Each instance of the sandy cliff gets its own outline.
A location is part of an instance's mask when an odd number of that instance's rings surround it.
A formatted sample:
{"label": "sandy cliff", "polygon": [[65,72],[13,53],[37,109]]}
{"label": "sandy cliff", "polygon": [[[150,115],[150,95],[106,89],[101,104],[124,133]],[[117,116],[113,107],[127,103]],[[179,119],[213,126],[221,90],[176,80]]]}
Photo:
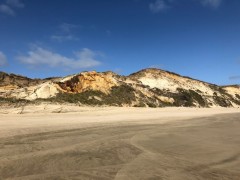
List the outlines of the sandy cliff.
{"label": "sandy cliff", "polygon": [[172,106],[199,107],[214,107],[218,106],[227,107],[236,107],[240,106],[240,86],[227,86],[223,87],[186,77],[170,72],[158,69],[150,69],[145,69],[127,76],[121,76],[111,72],[107,72],[99,73],[94,71],[81,73],[61,78],[33,79],[17,75],[2,73],[0,75],[0,97],[5,98],[23,99],[28,100],[46,99],[58,102],[66,102],[82,104],[95,105],[133,106],[141,107],[145,106],[154,107]]}

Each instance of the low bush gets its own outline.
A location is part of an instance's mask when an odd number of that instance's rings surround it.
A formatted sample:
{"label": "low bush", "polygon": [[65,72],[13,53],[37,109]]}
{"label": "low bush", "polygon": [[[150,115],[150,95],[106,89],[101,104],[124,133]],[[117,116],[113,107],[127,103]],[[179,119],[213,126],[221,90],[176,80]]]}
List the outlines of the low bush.
{"label": "low bush", "polygon": [[228,107],[233,106],[230,104],[232,103],[227,100],[223,98],[218,96],[214,96],[213,98],[216,104],[220,105],[222,107]]}
{"label": "low bush", "polygon": [[139,103],[134,105],[134,107],[146,107],[146,106],[141,100]]}
{"label": "low bush", "polygon": [[91,91],[87,91],[80,93],[74,94],[64,93],[60,93],[55,97],[50,99],[53,101],[60,102],[76,103],[80,103],[79,102],[83,104],[94,105],[101,105],[102,103],[102,102],[94,98],[89,98],[92,97],[96,96],[100,97],[100,98],[105,96],[105,94],[99,91],[95,91],[89,90]]}
{"label": "low bush", "polygon": [[191,90],[188,90],[190,91],[180,88],[177,89],[179,93],[175,93],[173,96],[174,100],[175,100],[174,105],[177,106],[183,106],[188,107],[195,106],[194,102],[196,102],[202,107],[206,107],[208,106],[206,102],[200,94],[195,91]]}
{"label": "low bush", "polygon": [[240,101],[240,95],[236,94],[235,93],[236,99],[237,97]]}
{"label": "low bush", "polygon": [[[94,105],[118,105],[120,106],[124,104],[131,104],[132,102],[136,100],[133,88],[129,86],[125,85],[120,85],[122,86],[116,86],[112,88],[109,94],[106,94],[100,91],[95,91],[91,90],[80,93],[73,94],[65,93],[61,93],[56,96],[56,97],[50,99],[53,101],[60,102],[77,103],[79,102],[83,104]],[[94,98],[95,97],[99,97],[101,100]]]}
{"label": "low bush", "polygon": [[30,102],[30,101],[22,99],[10,98],[8,98],[0,97],[0,103],[14,103],[12,104],[19,103],[26,103]]}

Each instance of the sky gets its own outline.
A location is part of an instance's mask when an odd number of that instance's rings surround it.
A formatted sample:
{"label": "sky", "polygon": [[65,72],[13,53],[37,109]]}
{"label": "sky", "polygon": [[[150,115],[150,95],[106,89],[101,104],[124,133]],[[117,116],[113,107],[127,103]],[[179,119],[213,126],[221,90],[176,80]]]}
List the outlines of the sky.
{"label": "sky", "polygon": [[234,0],[0,0],[0,71],[24,75],[33,78],[57,77],[86,71],[95,70],[99,72],[110,70],[122,75],[127,75],[145,68],[158,68],[174,72],[186,76],[221,85],[234,84],[240,84],[240,0]]}

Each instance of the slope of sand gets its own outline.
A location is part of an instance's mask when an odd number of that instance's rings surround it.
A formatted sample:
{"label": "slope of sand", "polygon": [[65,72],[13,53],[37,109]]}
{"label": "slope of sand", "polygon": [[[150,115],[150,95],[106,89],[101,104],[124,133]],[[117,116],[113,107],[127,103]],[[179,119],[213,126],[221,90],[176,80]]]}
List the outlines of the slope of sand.
{"label": "slope of sand", "polygon": [[1,109],[0,113],[0,179],[125,179],[192,179],[239,179],[240,173],[240,110],[232,108],[214,108],[210,109],[184,108],[166,108],[160,109],[138,108],[124,108],[104,107],[100,108],[65,106],[52,105],[48,107],[43,106],[25,107],[24,114],[15,114],[17,109]]}

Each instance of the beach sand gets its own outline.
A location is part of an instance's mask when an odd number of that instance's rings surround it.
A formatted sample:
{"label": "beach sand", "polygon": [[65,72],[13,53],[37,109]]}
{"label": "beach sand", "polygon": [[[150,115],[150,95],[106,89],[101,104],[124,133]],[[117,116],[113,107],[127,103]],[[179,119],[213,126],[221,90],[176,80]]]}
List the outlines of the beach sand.
{"label": "beach sand", "polygon": [[240,175],[240,109],[234,108],[210,108],[206,109],[194,108],[154,108],[100,107],[83,107],[50,105],[46,106],[26,106],[23,111],[17,108],[1,108],[0,113],[0,179],[97,179],[120,179],[124,180],[133,179],[169,179],[173,180],[212,179],[239,179]]}

